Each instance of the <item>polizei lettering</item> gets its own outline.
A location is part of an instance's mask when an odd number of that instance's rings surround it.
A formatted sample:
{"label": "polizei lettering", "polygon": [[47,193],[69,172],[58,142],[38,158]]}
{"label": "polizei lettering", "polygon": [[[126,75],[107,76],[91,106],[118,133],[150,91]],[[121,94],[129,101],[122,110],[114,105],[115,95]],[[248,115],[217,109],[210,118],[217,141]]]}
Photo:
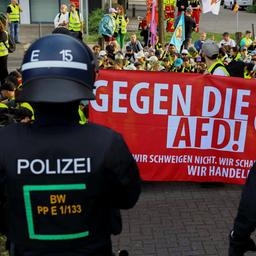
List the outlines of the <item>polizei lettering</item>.
{"label": "polizei lettering", "polygon": [[90,173],[91,171],[91,159],[89,158],[64,158],[62,159],[56,159],[55,161],[47,159],[35,159],[31,160],[25,159],[18,159],[17,162],[17,174],[20,175],[26,172],[30,172],[34,174],[35,175],[48,174],[46,175],[65,174],[75,174]]}

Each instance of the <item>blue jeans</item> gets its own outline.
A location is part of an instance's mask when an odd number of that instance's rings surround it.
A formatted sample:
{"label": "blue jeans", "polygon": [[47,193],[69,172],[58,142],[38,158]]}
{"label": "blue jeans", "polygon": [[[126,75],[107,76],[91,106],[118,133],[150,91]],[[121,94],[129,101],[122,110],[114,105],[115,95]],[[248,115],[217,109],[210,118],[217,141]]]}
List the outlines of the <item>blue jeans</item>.
{"label": "blue jeans", "polygon": [[11,22],[10,24],[9,22],[10,34],[12,38],[15,42],[19,42],[19,23],[17,23]]}

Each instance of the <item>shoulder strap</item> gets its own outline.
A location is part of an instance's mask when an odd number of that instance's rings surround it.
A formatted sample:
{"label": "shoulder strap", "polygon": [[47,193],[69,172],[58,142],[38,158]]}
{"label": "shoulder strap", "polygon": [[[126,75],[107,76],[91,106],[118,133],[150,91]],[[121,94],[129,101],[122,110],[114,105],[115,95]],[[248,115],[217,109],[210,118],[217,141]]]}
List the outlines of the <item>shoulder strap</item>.
{"label": "shoulder strap", "polygon": [[[9,50],[9,46],[8,48],[5,41],[2,41],[5,47]],[[5,31],[5,32],[7,36],[7,41],[9,41],[9,36],[8,32]]]}
{"label": "shoulder strap", "polygon": [[9,50],[9,49],[4,41],[3,42],[4,46]]}
{"label": "shoulder strap", "polygon": [[58,22],[60,20],[61,14],[60,12],[58,16]]}

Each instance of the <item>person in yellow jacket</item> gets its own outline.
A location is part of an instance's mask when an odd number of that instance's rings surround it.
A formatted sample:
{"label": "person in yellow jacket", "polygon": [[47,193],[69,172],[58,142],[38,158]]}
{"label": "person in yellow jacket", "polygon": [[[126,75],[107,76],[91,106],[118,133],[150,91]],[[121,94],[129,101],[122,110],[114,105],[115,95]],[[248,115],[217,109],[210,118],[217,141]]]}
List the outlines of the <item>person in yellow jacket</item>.
{"label": "person in yellow jacket", "polygon": [[22,11],[21,7],[20,6],[17,1],[18,0],[11,0],[11,3],[8,5],[7,10],[8,22],[9,20],[10,33],[13,40],[18,44],[20,43],[19,38],[19,30],[20,14]]}
{"label": "person in yellow jacket", "polygon": [[205,62],[207,66],[207,71],[206,69],[205,74],[217,75],[222,76],[230,76],[229,72],[228,71],[222,61],[218,59],[219,53],[219,47],[215,41],[211,40],[206,40],[203,44],[201,49],[203,57],[205,58]]}
{"label": "person in yellow jacket", "polygon": [[117,10],[117,14],[115,18],[116,20],[116,26],[115,33],[116,39],[119,45],[120,45],[120,49],[122,50],[124,46],[124,41],[125,35],[127,32],[127,25],[129,21],[128,17],[126,17],[124,13],[124,9],[123,6],[119,5],[116,9]]}
{"label": "person in yellow jacket", "polygon": [[8,33],[6,32],[7,18],[5,14],[1,13],[0,14],[0,84],[4,84],[3,83],[5,79],[8,75],[7,60],[8,62]]}
{"label": "person in yellow jacket", "polygon": [[253,79],[255,77],[255,73],[256,73],[254,69],[254,64],[252,63],[245,63],[244,70],[244,78],[247,79]]}
{"label": "person in yellow jacket", "polygon": [[73,36],[81,40],[82,40],[83,34],[83,18],[81,14],[80,15],[77,9],[76,11],[76,7],[74,3],[71,3],[70,5],[69,18],[68,29],[72,32]]}
{"label": "person in yellow jacket", "polygon": [[[8,112],[8,106],[3,103],[0,102],[0,128],[5,126],[7,125],[9,121]],[[0,234],[0,248],[1,248],[1,232]],[[5,248],[5,246],[2,246],[3,247]],[[0,249],[0,254],[1,252],[1,251]],[[1,212],[0,214],[1,216]]]}

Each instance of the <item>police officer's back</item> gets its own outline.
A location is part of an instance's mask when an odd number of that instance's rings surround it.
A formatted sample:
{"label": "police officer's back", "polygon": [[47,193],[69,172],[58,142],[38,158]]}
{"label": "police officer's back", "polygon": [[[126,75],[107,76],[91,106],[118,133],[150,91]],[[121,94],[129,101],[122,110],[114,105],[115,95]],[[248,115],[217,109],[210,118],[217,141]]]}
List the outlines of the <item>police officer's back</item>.
{"label": "police officer's back", "polygon": [[64,35],[51,35],[38,40],[28,49],[23,62],[23,90],[16,100],[30,102],[35,110],[36,123],[29,125],[11,125],[0,130],[0,137],[7,141],[5,148],[0,155],[0,187],[5,187],[5,197],[7,201],[7,236],[16,249],[17,255],[33,255],[104,256],[111,255],[111,246],[110,235],[113,231],[113,209],[127,209],[133,207],[137,200],[140,192],[140,181],[137,166],[128,148],[120,135],[108,128],[93,124],[79,125],[78,106],[80,100],[85,99],[91,100],[95,98],[92,92],[95,75],[95,68],[93,56],[88,47],[74,38]]}
{"label": "police officer's back", "polygon": [[255,173],[256,169],[256,162],[253,166],[250,171],[243,189],[238,210],[237,215],[234,221],[233,229],[229,236],[230,243],[229,244],[229,251],[228,256],[242,256],[248,251],[256,251],[256,246],[254,241],[251,237],[251,234],[255,231],[256,227],[256,177]]}

